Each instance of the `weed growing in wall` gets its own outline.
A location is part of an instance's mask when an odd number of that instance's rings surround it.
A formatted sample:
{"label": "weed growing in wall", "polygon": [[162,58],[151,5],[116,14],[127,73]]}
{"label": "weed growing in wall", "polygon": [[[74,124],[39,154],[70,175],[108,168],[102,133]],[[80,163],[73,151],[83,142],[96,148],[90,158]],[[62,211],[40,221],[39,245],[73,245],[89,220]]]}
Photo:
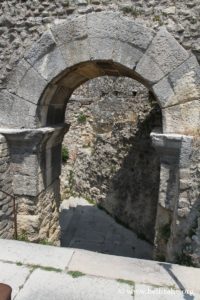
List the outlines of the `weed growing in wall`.
{"label": "weed growing in wall", "polygon": [[86,115],[85,114],[81,112],[78,116],[77,119],[77,121],[81,124],[86,123],[87,119]]}
{"label": "weed growing in wall", "polygon": [[62,160],[65,164],[69,158],[69,151],[67,147],[63,146],[62,149]]}

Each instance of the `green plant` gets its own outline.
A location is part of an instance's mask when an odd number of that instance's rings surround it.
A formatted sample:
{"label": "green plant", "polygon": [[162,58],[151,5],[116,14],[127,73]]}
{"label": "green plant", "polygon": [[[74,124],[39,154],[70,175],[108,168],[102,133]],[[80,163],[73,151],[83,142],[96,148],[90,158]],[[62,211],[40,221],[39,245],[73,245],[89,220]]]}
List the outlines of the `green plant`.
{"label": "green plant", "polygon": [[158,22],[162,21],[161,20],[160,16],[159,15],[155,15],[153,18],[153,21]]}
{"label": "green plant", "polygon": [[17,240],[22,241],[29,242],[28,235],[26,231],[24,230],[22,230],[21,233],[18,234]]}
{"label": "green plant", "polygon": [[141,13],[133,6],[124,6],[126,7],[122,7],[121,9],[123,12],[124,13],[130,14],[135,17],[136,17]]}
{"label": "green plant", "polygon": [[77,271],[68,271],[68,274],[72,276],[73,278],[77,278],[83,276],[85,276],[85,274],[81,272]]}
{"label": "green plant", "polygon": [[182,253],[176,255],[176,263],[181,265],[188,266],[193,266],[194,268],[194,264],[193,264],[191,256],[186,254],[187,253],[182,252]]}
{"label": "green plant", "polygon": [[160,16],[159,15],[155,15],[153,18],[154,23],[155,22],[158,22],[161,27],[163,24],[163,22]]}
{"label": "green plant", "polygon": [[96,203],[95,200],[92,199],[88,197],[85,197],[85,200],[89,203],[93,205],[97,204]]}
{"label": "green plant", "polygon": [[125,284],[127,284],[134,287],[135,286],[135,282],[130,280],[118,279],[117,278],[117,282]]}
{"label": "green plant", "polygon": [[65,164],[69,158],[69,151],[67,147],[63,146],[62,147],[62,160]]}
{"label": "green plant", "polygon": [[51,245],[52,247],[53,243],[45,239],[41,239],[43,240],[39,240],[38,244],[47,245]]}
{"label": "green plant", "polygon": [[85,123],[87,119],[86,115],[82,112],[78,115],[77,120],[79,123]]}
{"label": "green plant", "polygon": [[26,266],[32,269],[32,270],[39,269],[52,272],[58,272],[56,273],[61,272],[62,272],[62,270],[57,268],[45,266],[30,264],[26,265],[24,266]]}

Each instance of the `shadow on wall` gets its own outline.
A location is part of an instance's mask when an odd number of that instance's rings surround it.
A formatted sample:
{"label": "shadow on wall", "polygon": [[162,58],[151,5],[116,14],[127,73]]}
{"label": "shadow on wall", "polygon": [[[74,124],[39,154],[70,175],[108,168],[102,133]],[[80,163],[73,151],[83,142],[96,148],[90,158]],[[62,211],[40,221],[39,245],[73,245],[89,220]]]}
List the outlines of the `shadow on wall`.
{"label": "shadow on wall", "polygon": [[119,224],[110,216],[105,211],[101,210],[96,206],[91,205],[87,203],[82,203],[79,205],[62,210],[60,215],[61,235],[61,247],[68,247],[88,250],[103,253],[122,256],[148,259],[152,259],[152,255],[153,247],[147,242],[137,238],[136,234]]}
{"label": "shadow on wall", "polygon": [[[151,111],[144,121],[137,124],[137,127],[134,128],[132,124],[116,123],[112,132],[112,137],[104,141],[102,136],[98,138],[94,150],[94,157],[88,163],[87,168],[84,167],[85,173],[84,178],[89,181],[91,186],[100,191],[100,195],[104,196],[98,200],[99,206],[103,208],[110,214],[123,224],[134,231],[139,237],[148,241],[153,244],[154,236],[159,187],[160,165],[159,157],[151,144],[150,134],[155,127],[161,127],[161,113],[158,107]],[[80,194],[89,196],[96,200],[95,195],[89,195],[88,191],[82,186],[77,173],[76,184],[76,191]],[[127,136],[122,131],[128,132],[126,126],[128,126],[128,130],[132,131]],[[115,161],[116,157],[121,159],[120,163]],[[121,153],[114,153],[115,149]],[[117,143],[123,146],[119,148]]]}

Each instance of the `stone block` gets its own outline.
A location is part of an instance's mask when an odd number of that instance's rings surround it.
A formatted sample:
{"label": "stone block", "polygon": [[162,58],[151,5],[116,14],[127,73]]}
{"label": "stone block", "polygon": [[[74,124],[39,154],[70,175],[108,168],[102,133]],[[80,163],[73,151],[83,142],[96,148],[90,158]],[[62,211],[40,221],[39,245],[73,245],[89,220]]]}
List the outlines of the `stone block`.
{"label": "stone block", "polygon": [[22,59],[18,64],[16,68],[12,71],[9,77],[8,86],[7,84],[7,89],[12,93],[17,94],[17,90],[19,86],[21,81],[24,77],[27,72],[31,67],[31,66],[26,60]]}
{"label": "stone block", "polygon": [[90,47],[89,52],[91,61],[92,60],[114,60],[115,55],[117,58],[116,51],[116,40],[105,37],[101,38],[102,37],[93,37],[90,41]]}
{"label": "stone block", "polygon": [[[3,144],[7,144],[7,140],[6,140],[5,136],[4,136],[0,134],[0,144],[5,143]],[[0,102],[1,104],[1,100]],[[1,95],[1,94],[0,93],[0,95]]]}
{"label": "stone block", "polygon": [[105,38],[109,39],[109,38],[117,40],[118,38],[119,33],[119,29],[118,25],[120,20],[119,15],[119,13],[107,12],[102,12],[100,13],[92,13],[87,16],[87,33],[90,38]]}
{"label": "stone block", "polygon": [[160,103],[161,107],[167,107],[199,99],[200,97],[200,87],[199,89],[200,81],[200,68],[196,58],[192,56],[182,64],[179,66],[166,77],[153,86],[153,90],[157,98]]}
{"label": "stone block", "polygon": [[138,76],[141,76],[143,80],[144,84],[146,84],[149,89],[151,85],[157,82],[163,77],[164,77],[164,73],[157,62],[153,61],[155,60],[149,56],[145,54],[146,55],[143,55],[136,67],[135,71]]}
{"label": "stone block", "polygon": [[73,249],[62,248],[42,245],[38,244],[28,243],[10,240],[0,240],[0,246],[1,250],[0,257],[1,260],[10,261],[14,263],[20,262],[25,264],[34,265],[39,265],[42,267],[51,267],[60,269],[65,270],[67,267],[74,252]]}
{"label": "stone block", "polygon": [[19,234],[21,232],[26,232],[27,236],[29,233],[30,235],[34,233],[39,230],[40,223],[39,216],[37,215],[31,215],[25,214],[27,215],[23,215],[19,213],[18,212],[17,225]]}
{"label": "stone block", "polygon": [[39,164],[37,155],[27,153],[27,154],[22,155],[20,154],[13,154],[12,157],[12,171],[14,174],[18,174],[30,176],[37,176],[39,167]]}
{"label": "stone block", "polygon": [[15,265],[17,264],[11,264],[3,262],[0,262],[0,281],[3,283],[10,285],[12,288],[12,298],[16,297],[17,293],[18,294],[21,289],[21,288],[25,283],[31,271],[30,270],[28,267],[20,266]]}
{"label": "stone block", "polygon": [[126,67],[130,68],[132,71],[140,59],[143,55],[143,52],[137,48],[136,48],[132,45],[128,44],[130,43],[124,42],[119,40],[119,41],[116,42],[115,47],[115,52],[112,57],[114,61],[119,63]]}
{"label": "stone block", "polygon": [[[190,160],[192,152],[193,151],[192,146],[193,138],[188,136],[183,136],[182,138],[182,142],[180,152],[180,165],[179,163],[180,168],[189,168],[190,166],[191,160]],[[189,180],[189,177],[188,178]]]}
{"label": "stone block", "polygon": [[75,18],[71,20],[69,21],[71,22],[65,21],[59,21],[52,26],[51,29],[52,32],[56,42],[59,45],[63,45],[63,44],[72,42],[76,40],[82,40],[87,38],[87,27],[86,16],[80,16],[82,17]]}
{"label": "stone block", "polygon": [[37,62],[42,59],[45,55],[55,49],[56,45],[56,43],[52,34],[51,31],[46,31],[37,42],[33,44],[33,46],[25,53],[24,57],[28,62],[29,64],[33,66]]}
{"label": "stone block", "polygon": [[173,97],[174,97],[174,92],[167,77],[165,77],[157,83],[158,84],[153,85],[153,89],[154,95],[155,95],[158,102],[161,108],[164,108],[168,106],[169,99]]}
{"label": "stone block", "polygon": [[169,34],[163,26],[156,35],[152,41],[152,42],[142,58],[141,59],[136,68],[136,72],[146,79],[151,83],[156,82],[169,73],[186,60],[189,56],[188,52]]}
{"label": "stone block", "polygon": [[87,78],[80,74],[75,71],[74,72],[70,72],[67,76],[61,79],[58,83],[58,85],[65,86],[65,87],[70,89],[73,90],[84,82],[87,81]]}
{"label": "stone block", "polygon": [[192,55],[183,63],[179,66],[173,71],[169,74],[169,79],[172,86],[174,89],[177,85],[177,82],[182,78],[188,73],[193,73],[195,77],[197,85],[198,84],[200,84],[200,67],[198,62],[195,56],[193,55]]}
{"label": "stone block", "polygon": [[8,162],[4,162],[4,163],[0,165],[0,173],[4,173],[8,168],[9,167],[9,163]]}
{"label": "stone block", "polygon": [[194,100],[194,101],[181,104],[170,107],[165,108],[162,110],[163,120],[163,129],[164,133],[177,133],[190,135],[194,135],[196,134],[199,127],[200,113],[199,107],[200,103],[200,100]]}
{"label": "stone block", "polygon": [[61,73],[66,67],[65,61],[58,47],[57,47],[46,53],[46,55],[40,58],[34,65],[34,67],[43,78],[49,82],[50,81],[55,77]]}
{"label": "stone block", "polygon": [[142,50],[146,50],[155,35],[155,32],[149,28],[142,25],[138,23],[120,16],[119,20],[117,19],[116,18],[118,35],[117,37],[120,41],[125,42],[130,45],[135,46],[138,50],[138,48]]}
{"label": "stone block", "polygon": [[2,90],[0,93],[0,100],[1,118],[1,122],[0,120],[1,125],[7,127],[11,127],[11,126],[15,128],[18,127],[31,127],[35,126],[35,119],[34,117],[36,113],[36,105],[25,100],[15,95],[10,93],[6,90]]}
{"label": "stone block", "polygon": [[81,62],[90,61],[91,56],[90,55],[90,45],[88,39],[84,39],[86,40],[78,40],[72,41],[66,44],[64,44],[59,47],[63,56],[65,60],[65,64],[69,67],[81,63]]}
{"label": "stone block", "polygon": [[14,174],[13,177],[13,188],[14,190],[16,195],[22,195],[33,196],[37,196],[38,194],[38,176],[34,177],[34,176],[23,175],[19,174]]}
{"label": "stone block", "polygon": [[39,73],[38,73],[31,67],[26,73],[25,75],[20,82],[17,91],[17,95],[22,98],[27,100],[32,103],[38,104],[39,100],[40,97],[47,84],[47,83],[42,77]]}
{"label": "stone block", "polygon": [[122,295],[119,291],[125,287],[131,292],[123,295],[123,300],[132,300],[133,287],[130,288],[128,284],[122,283],[112,280],[107,279],[84,276],[75,279],[71,276],[67,274],[55,272],[48,272],[40,269],[34,271],[26,283],[23,289],[20,293],[16,298],[16,300],[24,300],[28,299],[31,300],[38,299],[42,300],[51,299],[57,300],[62,299],[81,300],[110,300],[111,294],[114,300],[122,300]]}

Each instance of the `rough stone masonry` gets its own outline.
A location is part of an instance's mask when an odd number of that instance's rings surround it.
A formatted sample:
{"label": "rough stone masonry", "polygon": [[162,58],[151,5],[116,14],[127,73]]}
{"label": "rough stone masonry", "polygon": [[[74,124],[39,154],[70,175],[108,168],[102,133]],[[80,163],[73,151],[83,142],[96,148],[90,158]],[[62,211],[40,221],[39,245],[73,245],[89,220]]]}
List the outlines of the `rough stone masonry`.
{"label": "rough stone masonry", "polygon": [[[132,2],[124,4],[106,1],[92,3],[88,5],[86,1],[50,3],[40,1],[39,6],[36,1],[16,3],[12,1],[3,1],[0,6],[2,10],[0,24],[2,49],[1,54],[2,73],[1,82],[1,122],[2,132],[8,143],[10,151],[11,174],[13,191],[19,200],[19,221],[25,225],[18,225],[26,232],[30,239],[37,240],[45,238],[56,240],[55,236],[58,205],[56,203],[60,170],[60,152],[62,137],[67,129],[60,125],[64,120],[65,105],[73,90],[86,80],[105,75],[130,77],[140,81],[152,91],[162,109],[164,136],[153,134],[153,141],[161,160],[160,184],[156,226],[155,253],[164,259],[173,260],[177,259],[199,265],[199,244],[198,197],[199,187],[198,164],[198,137],[199,115],[199,66],[195,58],[188,50],[192,50],[198,59],[199,43],[198,21],[199,6],[198,2],[185,3],[181,2],[175,4],[167,2],[137,2],[133,6]],[[46,32],[27,54],[25,49],[33,43],[55,19],[61,19],[51,28],[51,33]],[[161,25],[167,25],[167,28],[184,47],[184,50],[163,28],[159,30]],[[99,14],[103,10],[120,11],[120,15],[108,14]],[[51,194],[51,204],[44,200],[48,190]],[[71,25],[64,23],[63,19],[71,20]],[[195,143],[191,138],[186,136],[195,136]],[[93,60],[92,64],[81,64]],[[17,69],[14,64],[20,60]],[[72,67],[79,63],[79,69]],[[121,18],[124,13],[129,18]],[[24,227],[29,221],[31,226]],[[55,221],[50,226],[50,219]],[[77,14],[82,15],[76,19]]]}

